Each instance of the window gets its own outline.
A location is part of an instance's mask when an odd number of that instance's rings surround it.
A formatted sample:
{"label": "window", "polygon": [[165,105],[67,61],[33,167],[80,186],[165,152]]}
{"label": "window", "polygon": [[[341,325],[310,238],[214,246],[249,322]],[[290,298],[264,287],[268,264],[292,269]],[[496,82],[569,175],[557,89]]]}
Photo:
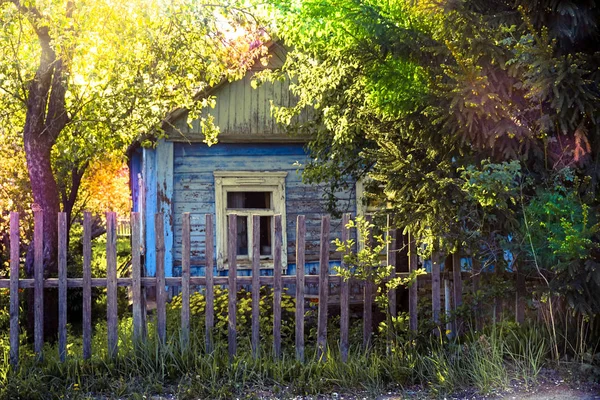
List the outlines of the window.
{"label": "window", "polygon": [[288,172],[240,171],[215,171],[215,199],[217,230],[217,265],[219,269],[228,269],[227,242],[228,216],[232,214],[237,215],[237,265],[239,269],[251,269],[252,251],[253,247],[252,238],[252,215],[260,215],[260,240],[259,247],[261,263],[261,268],[273,268],[274,220],[273,216],[280,213],[282,217],[282,265],[285,269],[287,262],[287,248],[285,206],[285,178]]}

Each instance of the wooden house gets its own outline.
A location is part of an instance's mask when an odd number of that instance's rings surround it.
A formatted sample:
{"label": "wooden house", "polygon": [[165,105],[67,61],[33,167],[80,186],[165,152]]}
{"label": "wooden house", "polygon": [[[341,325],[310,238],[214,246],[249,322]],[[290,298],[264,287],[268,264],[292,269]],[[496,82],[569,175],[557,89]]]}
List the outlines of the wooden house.
{"label": "wooden house", "polygon": [[[210,89],[206,94],[216,96],[216,107],[208,110],[220,130],[217,144],[209,147],[205,144],[199,120],[194,121],[188,127],[186,110],[180,110],[171,116],[166,138],[157,142],[154,148],[135,147],[130,152],[131,185],[134,211],[142,212],[146,272],[148,276],[154,276],[156,259],[154,217],[157,212],[164,213],[166,252],[165,271],[167,276],[177,276],[181,274],[182,213],[191,212],[191,275],[204,275],[205,227],[205,213],[214,214],[215,250],[215,272],[226,276],[228,267],[226,243],[227,215],[233,213],[238,214],[238,275],[250,274],[250,252],[252,246],[249,221],[252,214],[261,214],[260,250],[261,254],[261,274],[272,275],[273,214],[281,214],[283,225],[283,264],[285,273],[295,274],[295,249],[296,219],[298,215],[306,215],[306,270],[308,274],[318,272],[319,237],[321,216],[327,213],[323,203],[323,191],[321,187],[303,184],[301,174],[307,159],[305,139],[291,136],[271,117],[271,103],[290,106],[294,100],[289,88],[289,82],[265,83],[253,89],[251,82],[254,74],[265,67],[257,63],[242,79],[231,82],[226,81]],[[274,42],[269,49],[269,69],[281,67],[285,58],[285,48]],[[340,208],[346,212],[356,213],[355,190],[340,194]],[[340,237],[341,220],[332,219],[331,238]],[[330,267],[339,264],[340,256],[332,253]],[[300,117],[308,119],[308,113]]]}

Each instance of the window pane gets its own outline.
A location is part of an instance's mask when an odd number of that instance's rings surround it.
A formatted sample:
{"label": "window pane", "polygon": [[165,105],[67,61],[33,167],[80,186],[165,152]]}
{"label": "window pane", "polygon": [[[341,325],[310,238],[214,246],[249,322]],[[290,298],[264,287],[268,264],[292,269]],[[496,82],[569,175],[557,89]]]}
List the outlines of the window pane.
{"label": "window pane", "polygon": [[260,256],[270,256],[272,253],[272,227],[271,225],[272,217],[268,216],[260,216]]}
{"label": "window pane", "polygon": [[265,209],[271,209],[271,192],[227,192],[227,208],[242,208]]}

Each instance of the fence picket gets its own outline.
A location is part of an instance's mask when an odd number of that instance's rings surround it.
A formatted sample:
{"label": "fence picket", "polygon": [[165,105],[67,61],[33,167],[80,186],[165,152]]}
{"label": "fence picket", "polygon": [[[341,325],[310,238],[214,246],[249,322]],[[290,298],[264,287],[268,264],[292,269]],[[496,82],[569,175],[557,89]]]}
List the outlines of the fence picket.
{"label": "fence picket", "polygon": [[520,265],[516,264],[514,265],[515,275],[516,298],[515,309],[515,321],[519,324],[523,324],[525,320],[525,313],[526,285],[525,276],[521,270]]}
{"label": "fence picket", "polygon": [[320,247],[319,270],[319,290],[318,316],[317,339],[317,358],[324,361],[326,360],[327,346],[327,321],[329,284],[328,280],[329,274],[329,245],[330,219],[330,215],[323,215],[321,224]]}
{"label": "fence picket", "polygon": [[91,320],[92,322],[91,295],[91,216],[91,212],[84,212],[83,227],[83,262],[82,281],[83,303],[82,329],[83,331],[83,356],[86,360],[91,358],[92,351],[91,346],[92,327]]}
{"label": "fence picket", "polygon": [[205,250],[206,264],[205,268],[206,288],[205,325],[205,351],[210,354],[213,350],[213,338],[212,333],[214,325],[214,294],[213,271],[214,263],[213,252],[214,246],[213,239],[214,235],[213,220],[212,214],[205,214],[205,228],[206,236],[205,243],[206,247]]}
{"label": "fence picket", "polygon": [[[397,242],[396,235],[396,231],[393,227],[393,219],[391,215],[387,215],[387,233],[388,237],[387,250],[387,265],[391,267],[391,272],[388,281],[394,277],[396,272],[396,248]],[[397,316],[397,306],[396,297],[397,293],[395,289],[389,289],[388,294],[389,314],[392,318]],[[391,324],[390,322],[388,325],[388,336],[392,335]]]}
{"label": "fence picket", "polygon": [[432,251],[431,257],[432,271],[432,313],[433,321],[436,327],[434,330],[434,334],[439,337],[440,331],[439,325],[440,321],[441,296],[440,289],[440,262],[439,253],[435,247]]}
{"label": "fence picket", "polygon": [[304,214],[297,217],[296,238],[296,299],[295,322],[295,333],[296,355],[296,359],[301,362],[304,362],[304,301],[305,279],[305,232],[306,234],[305,218]]}
{"label": "fence picket", "polygon": [[43,233],[44,215],[42,211],[35,211],[34,214],[34,350],[40,360],[42,357],[42,353],[44,337],[44,328],[43,324],[44,318],[44,279],[43,275],[44,271],[43,262],[43,243],[44,237]]}
{"label": "fence picket", "polygon": [[10,216],[10,311],[10,362],[13,367],[17,368],[19,357],[19,281],[19,252],[20,243],[19,224],[19,213],[11,211]]}
{"label": "fence picket", "polygon": [[228,219],[229,223],[228,238],[228,251],[227,256],[229,264],[228,285],[228,347],[229,357],[231,361],[235,356],[237,351],[236,311],[237,295],[237,214],[230,214]]}
{"label": "fence picket", "polygon": [[[418,328],[418,281],[416,278],[409,289],[409,326],[411,331],[416,332]],[[418,260],[416,248],[416,240],[412,232],[410,232],[408,237],[409,247],[409,272],[413,272],[418,269]]]}
{"label": "fence picket", "polygon": [[479,303],[479,299],[477,298],[480,287],[481,262],[476,258],[472,258],[473,268],[472,274],[473,288],[473,296],[476,302],[474,311],[475,315],[475,330],[481,332],[482,328],[481,307]]}
{"label": "fence picket", "polygon": [[260,215],[253,215],[252,222],[252,227],[253,237],[252,242],[253,246],[252,269],[252,284],[251,288],[252,292],[252,331],[251,344],[253,357],[257,358],[259,356],[260,340],[260,333],[259,329],[260,323],[260,310],[259,306],[260,300]]}
{"label": "fence picket", "polygon": [[[363,349],[367,350],[371,347],[372,324],[372,311],[373,301],[374,285],[370,277],[371,273],[370,266],[367,266],[366,275],[369,278],[364,282],[363,328]],[[364,240],[365,246],[368,246],[372,240],[372,233],[371,228],[368,227],[367,236]],[[372,217],[368,214],[365,218],[367,223],[371,224]]]}
{"label": "fence picket", "polygon": [[191,238],[190,213],[183,213],[182,236],[182,281],[181,292],[182,298],[181,321],[182,344],[185,349],[189,346],[190,330],[190,262]]}
{"label": "fence picket", "polygon": [[64,362],[66,357],[67,341],[67,217],[66,213],[62,212],[58,214],[58,301],[58,334],[59,356],[60,360]]}
{"label": "fence picket", "polygon": [[132,212],[130,217],[131,227],[132,271],[132,298],[133,330],[134,340],[138,341],[142,339],[142,304],[141,265],[140,242],[139,230],[140,228],[140,215],[136,212]]}
{"label": "fence picket", "polygon": [[[452,255],[453,276],[454,298],[454,310],[457,311],[462,305],[462,287],[461,264],[461,259],[459,249]],[[462,330],[462,319],[457,315],[455,323],[455,327],[456,335],[460,334]]]}
{"label": "fence picket", "polygon": [[281,215],[274,215],[274,230],[275,236],[274,257],[274,283],[273,288],[274,292],[273,303],[273,331],[274,341],[273,339],[274,356],[277,361],[281,356],[281,311],[282,289],[282,222]]}
{"label": "fence picket", "polygon": [[[349,347],[349,280],[343,278],[340,284],[340,350],[342,362],[346,362],[348,357]],[[346,213],[342,216],[341,239],[343,243],[347,243],[349,239],[349,230],[347,226],[351,215]],[[348,253],[346,250],[342,256],[341,268],[347,270],[348,268],[343,258]]]}
{"label": "fence picket", "polygon": [[157,233],[155,237],[156,257],[156,301],[157,323],[157,332],[159,340],[163,345],[166,341],[166,296],[167,298],[165,280],[165,255],[164,232],[164,219],[161,213],[157,213],[155,216],[155,229]]}
{"label": "fence picket", "polygon": [[106,244],[107,274],[107,308],[108,342],[108,353],[111,358],[116,358],[118,350],[118,322],[117,299],[117,282],[116,259],[116,213],[112,212],[106,212],[106,219],[107,223],[106,232],[107,239]]}

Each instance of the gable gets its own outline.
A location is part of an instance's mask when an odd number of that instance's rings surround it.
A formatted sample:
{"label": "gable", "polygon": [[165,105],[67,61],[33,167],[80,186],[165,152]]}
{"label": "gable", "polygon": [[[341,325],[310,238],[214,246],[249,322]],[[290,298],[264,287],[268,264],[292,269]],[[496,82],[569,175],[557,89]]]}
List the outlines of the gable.
{"label": "gable", "polygon": [[[212,115],[215,124],[220,130],[218,138],[219,142],[288,142],[292,141],[305,142],[304,138],[294,138],[286,133],[286,128],[277,124],[271,113],[271,103],[281,106],[293,106],[295,101],[294,97],[290,91],[290,81],[265,82],[256,88],[252,88],[252,79],[256,73],[266,68],[273,69],[281,68],[285,60],[286,51],[280,44],[274,43],[269,50],[269,64],[265,67],[256,62],[254,67],[248,71],[241,80],[222,83],[208,93],[216,97],[216,106],[212,109],[207,109],[202,116]],[[204,140],[199,120],[193,120],[190,127],[187,122],[187,112],[184,112],[172,122],[174,128],[166,130],[170,141],[199,142]],[[307,109],[299,116],[299,122],[307,121],[309,117]]]}

